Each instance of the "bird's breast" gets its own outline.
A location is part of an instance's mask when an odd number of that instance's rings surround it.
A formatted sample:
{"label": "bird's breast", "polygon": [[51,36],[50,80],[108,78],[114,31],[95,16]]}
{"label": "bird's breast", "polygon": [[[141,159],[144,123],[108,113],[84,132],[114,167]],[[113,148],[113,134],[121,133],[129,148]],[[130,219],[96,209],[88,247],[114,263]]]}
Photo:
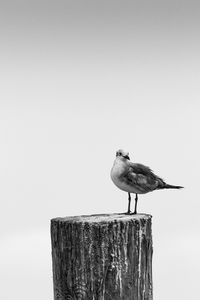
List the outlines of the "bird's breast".
{"label": "bird's breast", "polygon": [[116,186],[122,190],[127,191],[128,188],[127,185],[123,180],[123,173],[124,175],[126,171],[126,167],[119,161],[115,161],[113,166],[111,170],[111,178],[113,182]]}
{"label": "bird's breast", "polygon": [[117,160],[116,159],[111,170],[111,178],[114,182],[117,178],[118,179],[122,176],[126,169],[126,167],[121,161]]}
{"label": "bird's breast", "polygon": [[111,178],[114,184],[120,189],[127,192],[132,193],[142,194],[146,192],[143,190],[141,190],[141,188],[130,182],[127,182],[126,176],[127,172],[127,165],[122,163],[119,161],[115,161],[113,166],[111,170]]}

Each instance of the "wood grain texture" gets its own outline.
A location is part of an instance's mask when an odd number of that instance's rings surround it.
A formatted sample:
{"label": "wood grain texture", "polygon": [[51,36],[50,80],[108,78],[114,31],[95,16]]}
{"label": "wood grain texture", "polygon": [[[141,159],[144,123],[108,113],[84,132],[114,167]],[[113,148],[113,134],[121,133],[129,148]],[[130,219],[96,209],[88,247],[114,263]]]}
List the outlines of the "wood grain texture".
{"label": "wood grain texture", "polygon": [[151,216],[142,214],[135,215],[115,214],[109,215],[100,215],[58,218],[51,220],[52,255],[53,263],[54,300],[140,300],[152,300],[152,247]]}

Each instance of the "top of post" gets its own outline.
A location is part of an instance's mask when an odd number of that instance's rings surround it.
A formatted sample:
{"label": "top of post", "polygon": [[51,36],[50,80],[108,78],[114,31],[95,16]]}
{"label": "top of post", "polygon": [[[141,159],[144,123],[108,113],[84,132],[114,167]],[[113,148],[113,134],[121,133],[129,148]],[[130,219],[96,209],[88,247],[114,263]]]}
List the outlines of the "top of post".
{"label": "top of post", "polygon": [[65,222],[74,223],[102,223],[117,222],[121,221],[123,222],[127,222],[131,220],[139,220],[137,221],[143,220],[147,220],[152,218],[152,216],[148,214],[130,214],[118,213],[115,213],[111,214],[100,214],[88,215],[74,216],[60,217],[52,219],[51,221]]}

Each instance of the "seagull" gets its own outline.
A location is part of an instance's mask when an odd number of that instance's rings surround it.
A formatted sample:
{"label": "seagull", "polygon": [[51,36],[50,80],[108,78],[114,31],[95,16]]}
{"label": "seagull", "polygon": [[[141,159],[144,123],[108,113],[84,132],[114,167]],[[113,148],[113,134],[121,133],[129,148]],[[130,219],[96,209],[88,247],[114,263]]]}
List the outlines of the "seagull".
{"label": "seagull", "polygon": [[[128,210],[126,214],[133,214],[137,214],[137,210],[138,194],[144,194],[155,190],[166,189],[180,189],[184,187],[178,186],[168,184],[162,179],[153,173],[153,171],[148,167],[142,164],[136,163],[132,163],[130,160],[129,153],[121,149],[116,152],[116,158],[114,162],[113,166],[111,170],[111,178],[115,185],[120,189],[128,193]],[[135,193],[135,209],[133,213],[131,213],[130,207],[131,205],[131,193]]]}

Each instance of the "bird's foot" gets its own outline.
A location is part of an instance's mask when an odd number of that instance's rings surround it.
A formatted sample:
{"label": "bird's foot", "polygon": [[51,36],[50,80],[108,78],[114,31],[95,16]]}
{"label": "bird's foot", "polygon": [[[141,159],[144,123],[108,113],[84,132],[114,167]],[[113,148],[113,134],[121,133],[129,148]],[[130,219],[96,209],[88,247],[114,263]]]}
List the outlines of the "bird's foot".
{"label": "bird's foot", "polygon": [[134,211],[134,212],[129,211],[124,213],[127,215],[136,215],[138,213]]}
{"label": "bird's foot", "polygon": [[138,213],[136,212],[127,212],[124,214],[129,215],[136,215]]}

